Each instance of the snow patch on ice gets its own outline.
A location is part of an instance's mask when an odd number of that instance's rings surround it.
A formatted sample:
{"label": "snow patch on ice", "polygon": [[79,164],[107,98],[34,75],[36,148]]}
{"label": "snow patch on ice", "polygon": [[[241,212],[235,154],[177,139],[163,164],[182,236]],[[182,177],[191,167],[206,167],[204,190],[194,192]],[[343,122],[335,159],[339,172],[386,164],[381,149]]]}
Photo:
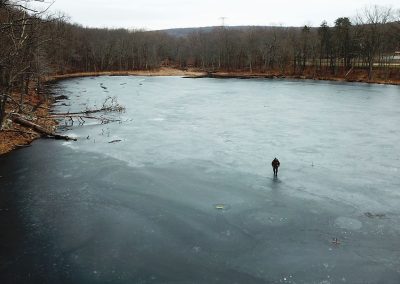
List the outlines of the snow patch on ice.
{"label": "snow patch on ice", "polygon": [[355,219],[346,217],[338,217],[335,221],[335,225],[340,228],[350,230],[357,230],[361,228],[362,227],[362,223],[359,221]]}

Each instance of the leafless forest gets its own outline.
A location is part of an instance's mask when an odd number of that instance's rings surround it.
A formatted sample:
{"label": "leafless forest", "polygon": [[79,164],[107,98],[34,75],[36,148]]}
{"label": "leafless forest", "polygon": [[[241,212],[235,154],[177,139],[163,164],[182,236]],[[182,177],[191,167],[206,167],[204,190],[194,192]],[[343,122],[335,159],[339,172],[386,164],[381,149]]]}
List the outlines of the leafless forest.
{"label": "leafless forest", "polygon": [[376,6],[367,8],[351,19],[340,16],[331,27],[325,21],[318,27],[245,27],[237,28],[220,26],[210,29],[195,29],[187,35],[175,36],[163,31],[145,31],[139,30],[86,28],[68,22],[63,16],[52,15],[45,10],[38,11],[29,7],[30,1],[0,0],[0,126],[4,116],[6,102],[11,99],[11,92],[16,91],[23,96],[33,84],[37,90],[41,88],[41,80],[47,75],[80,72],[92,72],[154,69],[163,66],[182,68],[195,67],[209,72],[220,71],[235,71],[298,75],[303,74],[345,76],[352,72],[362,71],[371,79],[375,76],[398,79],[400,71],[400,19],[399,12],[390,8]]}

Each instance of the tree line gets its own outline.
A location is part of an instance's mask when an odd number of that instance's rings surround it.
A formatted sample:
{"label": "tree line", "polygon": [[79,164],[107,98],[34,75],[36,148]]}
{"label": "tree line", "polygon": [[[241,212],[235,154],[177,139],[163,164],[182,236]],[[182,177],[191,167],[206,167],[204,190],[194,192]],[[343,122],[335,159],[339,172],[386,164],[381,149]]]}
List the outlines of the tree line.
{"label": "tree line", "polygon": [[[220,71],[273,72],[277,74],[301,75],[307,73],[315,75],[322,74],[341,75],[345,76],[354,69],[364,70],[368,75],[369,80],[373,78],[375,69],[389,76],[400,73],[400,62],[396,60],[395,52],[400,50],[400,21],[399,12],[390,8],[375,6],[364,9],[359,15],[352,20],[346,17],[339,17],[331,27],[325,21],[318,27],[252,27],[234,28],[221,26],[205,30],[197,29],[185,36],[173,36],[164,31],[155,31],[87,28],[69,23],[65,17],[51,15],[45,10],[38,11],[29,7],[27,4],[41,0],[0,0],[0,126],[4,117],[6,102],[12,100],[21,107],[23,100],[23,96],[27,95],[30,87],[41,88],[41,80],[45,75],[84,72],[143,70],[167,66],[182,68],[195,67],[209,72]],[[18,91],[20,98],[19,102],[11,97],[12,91]]]}

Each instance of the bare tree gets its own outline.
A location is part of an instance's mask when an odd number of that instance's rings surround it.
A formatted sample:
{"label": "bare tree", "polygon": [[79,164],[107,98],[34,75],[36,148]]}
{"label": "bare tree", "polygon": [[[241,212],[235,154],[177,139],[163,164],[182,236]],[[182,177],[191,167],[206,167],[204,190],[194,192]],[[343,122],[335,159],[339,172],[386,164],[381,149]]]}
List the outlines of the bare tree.
{"label": "bare tree", "polygon": [[368,70],[368,77],[371,81],[373,74],[374,61],[379,54],[381,50],[384,38],[386,34],[387,23],[392,19],[393,13],[392,9],[390,8],[378,6],[374,6],[365,8],[362,12],[357,15],[357,25],[359,36],[359,45],[367,64]]}
{"label": "bare tree", "polygon": [[[21,90],[21,95],[26,90],[33,73],[40,75],[41,65],[39,48],[46,42],[40,37],[41,33],[39,25],[46,20],[40,18],[45,14],[46,9],[40,11],[33,9],[27,5],[31,2],[40,2],[42,1],[30,0],[18,1],[4,0],[0,4],[0,41],[2,47],[0,51],[0,130],[5,116],[6,101],[12,100],[11,93],[13,89],[18,88]],[[18,105],[21,111],[23,101],[22,96]]]}

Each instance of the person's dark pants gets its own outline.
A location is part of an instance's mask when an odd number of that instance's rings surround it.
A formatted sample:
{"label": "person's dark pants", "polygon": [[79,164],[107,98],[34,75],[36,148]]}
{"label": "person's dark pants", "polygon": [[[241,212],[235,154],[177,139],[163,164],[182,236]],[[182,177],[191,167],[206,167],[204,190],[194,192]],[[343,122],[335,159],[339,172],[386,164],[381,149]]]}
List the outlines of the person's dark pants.
{"label": "person's dark pants", "polygon": [[273,167],[274,176],[277,176],[278,174],[278,167]]}

